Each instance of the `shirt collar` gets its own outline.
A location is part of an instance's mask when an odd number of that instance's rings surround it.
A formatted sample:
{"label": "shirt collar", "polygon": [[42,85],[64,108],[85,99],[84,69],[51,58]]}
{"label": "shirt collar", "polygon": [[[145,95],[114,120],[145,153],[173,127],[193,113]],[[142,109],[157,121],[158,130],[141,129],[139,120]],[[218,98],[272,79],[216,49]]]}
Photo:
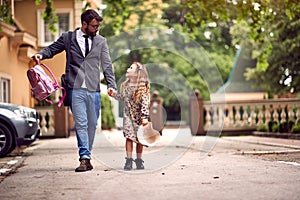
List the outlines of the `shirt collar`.
{"label": "shirt collar", "polygon": [[83,33],[81,29],[77,30],[79,31],[79,36],[82,37],[84,37],[82,36],[87,34]]}

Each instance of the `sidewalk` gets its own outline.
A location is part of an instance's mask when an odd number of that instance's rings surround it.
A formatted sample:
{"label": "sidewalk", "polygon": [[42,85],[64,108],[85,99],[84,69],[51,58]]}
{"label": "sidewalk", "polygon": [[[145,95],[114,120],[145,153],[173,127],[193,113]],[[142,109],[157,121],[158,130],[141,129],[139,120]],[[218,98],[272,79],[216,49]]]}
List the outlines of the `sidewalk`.
{"label": "sidewalk", "polygon": [[[95,167],[92,171],[75,174],[74,170],[79,164],[77,154],[76,139],[73,135],[69,138],[39,140],[25,152],[31,155],[25,159],[24,164],[16,173],[6,178],[0,185],[0,199],[83,199],[173,199],[228,199],[232,200],[239,199],[300,199],[299,186],[300,179],[299,174],[300,168],[285,164],[236,154],[237,150],[242,151],[254,150],[265,151],[300,149],[300,144],[292,140],[279,139],[275,140],[266,140],[265,138],[252,136],[216,138],[201,136],[192,137],[188,129],[179,131],[175,129],[165,129],[159,144],[152,148],[145,148],[143,159],[146,169],[140,171],[135,169],[129,172],[123,170],[125,152],[124,151],[124,139],[121,131],[105,131],[96,135],[92,163]],[[214,148],[207,154],[206,149]]]}

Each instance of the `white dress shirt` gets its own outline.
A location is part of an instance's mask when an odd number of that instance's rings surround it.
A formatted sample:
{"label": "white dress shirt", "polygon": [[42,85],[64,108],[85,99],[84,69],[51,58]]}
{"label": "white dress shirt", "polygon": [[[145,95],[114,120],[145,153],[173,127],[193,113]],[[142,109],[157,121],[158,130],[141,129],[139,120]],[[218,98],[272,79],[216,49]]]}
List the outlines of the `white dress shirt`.
{"label": "white dress shirt", "polygon": [[[83,55],[85,55],[85,38],[82,36],[85,35],[81,30],[82,29],[79,29],[76,34],[76,38],[78,43]],[[91,50],[92,44],[92,40],[90,36],[88,39],[89,46],[89,50]]]}
{"label": "white dress shirt", "polygon": [[[82,36],[85,35],[81,30],[80,28],[76,33],[76,38],[80,48],[82,52],[83,56],[85,56],[85,38]],[[89,46],[89,50],[91,50],[92,42],[91,37],[89,37],[88,40]],[[83,84],[82,82],[81,88],[87,88],[85,82],[85,80],[83,80]]]}

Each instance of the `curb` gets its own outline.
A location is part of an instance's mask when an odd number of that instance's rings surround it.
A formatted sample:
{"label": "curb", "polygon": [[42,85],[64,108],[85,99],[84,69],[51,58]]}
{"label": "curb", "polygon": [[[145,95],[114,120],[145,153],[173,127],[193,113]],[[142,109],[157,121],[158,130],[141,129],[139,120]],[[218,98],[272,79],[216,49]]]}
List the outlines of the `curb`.
{"label": "curb", "polygon": [[23,164],[26,158],[26,156],[15,156],[3,165],[0,166],[0,184],[4,179],[4,178],[16,172],[18,168],[19,168],[24,165]]}
{"label": "curb", "polygon": [[265,137],[281,138],[286,139],[295,139],[300,140],[300,134],[298,133],[278,133],[266,132],[262,132],[254,131],[253,134],[254,136]]}

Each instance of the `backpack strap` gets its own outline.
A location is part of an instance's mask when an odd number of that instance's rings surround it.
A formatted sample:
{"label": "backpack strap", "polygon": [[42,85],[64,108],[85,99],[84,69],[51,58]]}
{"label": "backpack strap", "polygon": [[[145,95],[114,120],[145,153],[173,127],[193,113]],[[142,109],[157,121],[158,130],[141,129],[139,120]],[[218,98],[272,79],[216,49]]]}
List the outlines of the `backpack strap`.
{"label": "backpack strap", "polygon": [[41,60],[36,60],[36,64],[42,66],[43,67],[48,71],[51,76],[52,80],[58,85],[59,85],[57,80],[52,72],[49,67],[44,64],[39,61]]}
{"label": "backpack strap", "polygon": [[71,56],[70,55],[71,44],[72,34],[74,32],[70,31],[68,33],[68,39],[66,52],[67,54],[67,62],[65,70],[66,75],[69,71],[70,59]]}

